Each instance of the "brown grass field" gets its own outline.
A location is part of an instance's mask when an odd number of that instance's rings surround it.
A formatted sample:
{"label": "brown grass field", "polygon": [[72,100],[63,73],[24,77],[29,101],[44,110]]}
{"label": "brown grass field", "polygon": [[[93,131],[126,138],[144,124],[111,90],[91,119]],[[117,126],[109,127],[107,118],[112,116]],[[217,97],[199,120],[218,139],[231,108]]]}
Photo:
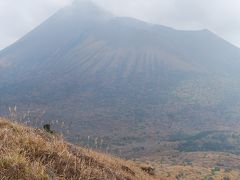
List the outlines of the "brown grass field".
{"label": "brown grass field", "polygon": [[133,162],[122,160],[118,158],[75,146],[66,142],[59,136],[50,134],[39,129],[34,129],[10,122],[4,119],[0,119],[0,179],[24,179],[28,180],[53,179],[104,179],[158,179],[158,177],[149,175],[141,169],[142,164],[137,164]]}
{"label": "brown grass field", "polygon": [[[8,179],[13,180],[17,179],[30,180],[55,179],[62,180],[66,179],[101,180],[149,180],[153,179],[166,180],[178,180],[182,179],[191,180],[240,180],[240,173],[236,170],[214,169],[196,165],[173,165],[161,164],[153,161],[145,162],[136,162],[125,160],[112,156],[73,145],[65,141],[61,136],[56,133],[52,134],[40,129],[36,129],[8,121],[8,120],[1,118],[0,121],[0,179],[3,180]],[[155,170],[151,171],[152,166]]]}

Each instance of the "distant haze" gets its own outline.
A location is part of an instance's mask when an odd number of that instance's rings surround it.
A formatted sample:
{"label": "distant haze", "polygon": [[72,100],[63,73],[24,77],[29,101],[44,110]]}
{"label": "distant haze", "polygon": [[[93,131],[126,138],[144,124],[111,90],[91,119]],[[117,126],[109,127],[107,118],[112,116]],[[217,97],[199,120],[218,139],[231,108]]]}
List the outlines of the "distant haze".
{"label": "distant haze", "polygon": [[[170,26],[179,29],[208,29],[216,33],[227,40],[240,47],[240,1],[238,0],[180,0],[103,0],[92,0],[104,8],[119,16],[129,16],[144,20],[148,22]],[[22,1],[14,0],[0,0],[0,49],[2,49],[14,42],[46,19],[59,9],[67,5],[72,3],[72,0],[20,0]]]}
{"label": "distant haze", "polygon": [[[52,124],[55,131],[66,133],[66,138],[79,144],[94,145],[94,137],[100,137],[104,142],[99,148],[103,149],[109,145],[109,152],[117,153],[124,156],[137,158],[160,153],[167,157],[167,152],[196,151],[219,151],[240,154],[240,139],[240,135],[233,135],[233,132],[240,132],[240,83],[240,49],[229,43],[210,31],[204,30],[184,31],[143,22],[130,17],[116,17],[90,2],[74,3],[59,11],[11,46],[0,52],[0,114],[8,115],[10,109],[11,117],[22,122],[29,122],[35,125]],[[191,26],[189,22],[189,28],[203,28],[197,24]],[[18,111],[13,114],[10,107],[17,107]],[[120,14],[109,4],[116,14]],[[53,1],[52,10],[56,7]],[[61,7],[67,2],[62,2]],[[48,8],[44,8],[47,14]],[[12,27],[15,23],[9,23]],[[39,5],[39,10],[43,7]],[[147,14],[142,10],[142,14]]]}

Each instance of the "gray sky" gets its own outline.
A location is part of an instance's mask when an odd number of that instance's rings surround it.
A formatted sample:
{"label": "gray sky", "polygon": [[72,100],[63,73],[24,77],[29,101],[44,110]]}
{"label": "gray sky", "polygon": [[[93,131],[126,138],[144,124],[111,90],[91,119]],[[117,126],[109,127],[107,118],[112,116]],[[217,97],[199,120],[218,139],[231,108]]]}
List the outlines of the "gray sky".
{"label": "gray sky", "polygon": [[[216,33],[225,39],[240,47],[240,0],[92,0],[96,3],[117,15],[134,17],[140,19],[150,22],[170,26],[179,29],[208,29]],[[31,30],[59,9],[71,3],[73,0],[0,0],[0,49],[2,49],[15,41]]]}

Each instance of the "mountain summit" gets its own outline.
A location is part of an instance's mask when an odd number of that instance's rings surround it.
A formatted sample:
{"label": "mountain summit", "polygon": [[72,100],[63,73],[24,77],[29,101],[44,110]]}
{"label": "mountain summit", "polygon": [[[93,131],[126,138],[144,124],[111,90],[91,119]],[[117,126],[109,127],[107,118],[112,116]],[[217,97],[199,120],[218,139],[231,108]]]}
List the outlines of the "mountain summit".
{"label": "mountain summit", "polygon": [[70,6],[62,9],[14,44],[0,52],[0,80],[1,104],[0,109],[2,113],[6,112],[9,106],[16,105],[24,112],[39,109],[46,112],[44,119],[63,121],[68,124],[71,132],[69,136],[73,141],[77,134],[83,136],[82,142],[86,142],[87,136],[97,136],[103,137],[116,146],[121,147],[123,151],[139,154],[148,152],[157,151],[156,141],[177,131],[197,132],[201,131],[239,129],[236,119],[240,118],[239,107],[239,84],[240,50],[209,31],[182,31],[163,26],[151,24],[127,17],[116,17],[91,3],[77,2]]}

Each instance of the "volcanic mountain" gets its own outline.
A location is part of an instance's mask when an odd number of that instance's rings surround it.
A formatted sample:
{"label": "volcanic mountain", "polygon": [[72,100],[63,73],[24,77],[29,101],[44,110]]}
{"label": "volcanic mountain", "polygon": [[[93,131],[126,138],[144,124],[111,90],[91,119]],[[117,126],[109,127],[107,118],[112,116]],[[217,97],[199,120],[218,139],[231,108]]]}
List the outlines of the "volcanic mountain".
{"label": "volcanic mountain", "polygon": [[69,135],[72,141],[81,136],[80,141],[86,143],[90,137],[100,137],[110,144],[120,147],[127,152],[142,153],[156,151],[163,139],[177,132],[183,132],[196,133],[204,131],[218,131],[239,130],[240,106],[239,85],[240,49],[227,42],[208,30],[190,31],[177,30],[167,27],[148,23],[128,17],[117,17],[89,2],[75,2],[70,6],[63,8],[18,41],[0,52],[0,110],[2,114],[6,113],[9,107],[16,106],[20,112],[26,112],[20,119],[25,120],[27,116],[35,116],[30,112],[45,111],[43,118],[67,124]]}

